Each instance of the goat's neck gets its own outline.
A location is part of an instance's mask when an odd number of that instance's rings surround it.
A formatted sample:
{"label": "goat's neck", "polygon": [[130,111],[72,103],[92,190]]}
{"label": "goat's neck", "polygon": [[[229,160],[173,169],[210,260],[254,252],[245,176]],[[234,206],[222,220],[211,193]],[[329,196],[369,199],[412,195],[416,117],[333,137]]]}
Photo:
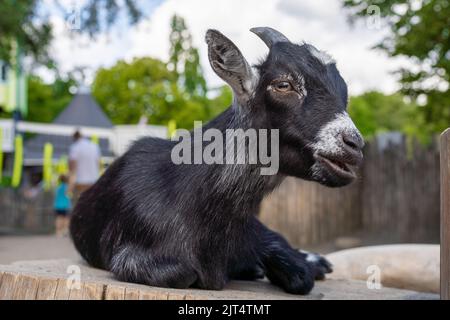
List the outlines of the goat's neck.
{"label": "goat's neck", "polygon": [[[279,174],[272,176],[261,175],[260,165],[249,164],[246,160],[246,164],[232,164],[215,166],[211,168],[208,180],[213,183],[210,190],[212,194],[217,195],[229,201],[233,201],[237,207],[241,208],[243,212],[254,214],[264,196],[278,186],[284,177]],[[251,128],[258,129],[262,127],[255,123],[254,119],[248,111],[244,110],[240,107],[234,105],[205,126],[204,129],[212,128],[219,129],[225,135],[226,129],[241,129],[246,130]],[[225,147],[225,153],[230,150]]]}

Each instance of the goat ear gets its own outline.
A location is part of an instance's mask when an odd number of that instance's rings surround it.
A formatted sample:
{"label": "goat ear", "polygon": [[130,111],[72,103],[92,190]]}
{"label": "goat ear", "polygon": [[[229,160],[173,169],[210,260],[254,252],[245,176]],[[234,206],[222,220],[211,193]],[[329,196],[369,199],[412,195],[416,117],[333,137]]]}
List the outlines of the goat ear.
{"label": "goat ear", "polygon": [[251,68],[242,54],[235,44],[221,33],[219,31],[211,29],[207,31],[205,39],[208,46],[208,55],[211,66],[217,75],[229,84],[232,88],[239,102],[244,104],[250,97],[253,90],[255,78]]}

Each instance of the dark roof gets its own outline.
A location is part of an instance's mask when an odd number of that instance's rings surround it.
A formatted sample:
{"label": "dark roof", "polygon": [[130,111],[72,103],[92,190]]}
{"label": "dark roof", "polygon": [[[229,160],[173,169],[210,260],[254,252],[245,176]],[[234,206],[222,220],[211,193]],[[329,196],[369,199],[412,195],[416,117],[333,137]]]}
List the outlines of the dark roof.
{"label": "dark roof", "polygon": [[107,117],[93,98],[91,94],[77,94],[70,103],[56,118],[53,122],[55,124],[61,124],[85,126],[108,128],[114,127],[113,125],[108,117]]}
{"label": "dark roof", "polygon": [[[114,127],[110,120],[101,109],[90,94],[76,94],[68,106],[56,117],[52,124],[108,128]],[[32,160],[41,160],[43,157],[43,150],[44,144],[48,142],[53,145],[53,158],[58,159],[63,155],[68,155],[69,148],[73,141],[71,136],[64,136],[39,134],[25,141],[24,148],[24,154],[25,164]],[[109,143],[107,139],[99,139],[102,156],[113,156],[109,149]]]}
{"label": "dark roof", "polygon": [[[53,146],[53,159],[55,160],[59,159],[62,155],[68,156],[69,148],[73,142],[73,140],[71,136],[42,135],[40,134],[26,141],[24,145],[24,153],[25,165],[30,165],[36,163],[42,163],[43,157],[43,150],[45,143],[51,143]],[[102,157],[113,157],[112,153],[109,149],[109,141],[106,139],[99,139],[99,144],[101,152]]]}

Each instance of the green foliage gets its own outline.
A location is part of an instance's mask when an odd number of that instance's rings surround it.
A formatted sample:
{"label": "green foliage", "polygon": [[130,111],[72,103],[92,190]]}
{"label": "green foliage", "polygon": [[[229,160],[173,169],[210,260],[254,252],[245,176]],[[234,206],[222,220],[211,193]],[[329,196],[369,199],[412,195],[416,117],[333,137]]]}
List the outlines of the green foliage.
{"label": "green foliage", "polygon": [[167,125],[169,120],[174,119],[178,127],[192,128],[194,120],[209,120],[210,114],[206,111],[211,109],[213,114],[220,112],[227,106],[226,102],[227,91],[221,90],[220,95],[212,100],[199,96],[192,96],[177,83],[175,74],[167,68],[165,63],[156,59],[147,57],[133,60],[130,64],[121,60],[114,66],[108,69],[100,69],[97,73],[92,88],[92,93],[107,114],[115,124],[124,124],[137,123],[144,114],[152,124]]}
{"label": "green foliage", "polygon": [[171,32],[169,38],[170,44],[168,68],[174,72],[176,78],[185,89],[188,94],[195,96],[205,97],[207,92],[206,82],[203,76],[203,72],[200,63],[198,49],[192,46],[192,38],[190,33],[183,18],[174,14],[171,20]]}
{"label": "green foliage", "polygon": [[[19,44],[22,52],[33,57],[36,62],[53,68],[54,64],[48,54],[49,45],[52,39],[52,28],[49,20],[49,15],[43,13],[42,7],[52,3],[41,0],[2,0],[0,3],[0,11],[1,15],[0,24],[0,59],[8,62],[12,62],[12,45],[16,40]],[[136,5],[136,0],[88,0],[80,10],[80,31],[88,33],[92,38],[100,32],[106,30],[118,20],[119,5],[123,5],[128,15],[130,24],[134,24],[138,22],[142,16],[142,12]],[[67,16],[68,11],[67,8],[63,8],[57,0],[53,0],[54,5],[59,5]]]}
{"label": "green foliage", "polygon": [[42,122],[47,123],[52,122],[59,113],[68,105],[72,98],[71,94],[69,91],[70,87],[74,85],[75,81],[71,79],[67,80],[59,79],[55,80],[52,84],[46,84],[38,76],[31,76],[28,81],[28,101],[29,107],[28,114],[26,118],[27,121]]}
{"label": "green foliage", "polygon": [[183,18],[176,15],[174,15],[171,20],[170,24],[171,28],[171,32],[169,36],[170,46],[169,53],[170,57],[169,59],[168,68],[178,77],[181,72],[180,70],[182,66],[183,61],[186,60],[187,48],[191,46],[191,36],[187,29],[185,22]]}
{"label": "green foliage", "polygon": [[184,82],[184,86],[186,90],[189,94],[204,97],[207,92],[207,88],[206,81],[203,75],[203,71],[201,67],[198,49],[194,48],[189,48],[187,52],[187,57],[185,61],[184,68],[183,78]]}
{"label": "green foliage", "polygon": [[406,98],[400,94],[385,95],[379,92],[371,91],[358,96],[351,97],[349,104],[348,111],[358,128],[366,139],[369,140],[374,137],[377,133],[389,131],[398,131],[410,136],[415,137],[423,142],[427,142],[428,138],[427,134],[421,130],[425,124],[421,110],[423,108],[411,103],[406,102]]}
{"label": "green foliage", "polygon": [[94,36],[101,31],[110,28],[118,18],[120,10],[120,6],[125,9],[130,24],[135,24],[142,18],[143,14],[136,4],[136,0],[127,0],[123,1],[117,0],[89,0],[81,9],[82,14],[81,17],[81,30],[87,32],[89,35]]}
{"label": "green foliage", "polygon": [[162,104],[171,99],[172,95],[172,83],[174,78],[172,73],[168,71],[164,63],[156,59],[150,58],[141,58],[129,63],[121,61],[109,69],[100,69],[97,73],[92,88],[93,95],[114,123],[137,123],[141,115],[151,116],[160,114]]}
{"label": "green foliage", "polygon": [[233,93],[231,89],[228,85],[225,85],[217,89],[216,95],[213,99],[209,100],[209,119],[213,118],[217,116],[224,111],[224,109],[230,105],[231,105],[233,97]]}
{"label": "green foliage", "polygon": [[116,124],[137,123],[141,116],[146,116],[151,124],[167,125],[168,121],[173,119],[177,122],[177,127],[191,129],[195,120],[206,121],[217,115],[230,105],[232,97],[231,90],[227,87],[219,88],[213,98],[209,98],[206,83],[200,63],[198,50],[192,46],[190,34],[183,19],[178,16],[174,16],[171,21],[170,48],[170,58],[167,64],[157,59],[149,57],[136,59],[129,63],[121,61],[111,68],[98,70],[92,88],[93,95],[111,119]]}
{"label": "green foliage", "polygon": [[391,33],[376,46],[392,56],[407,56],[418,66],[414,70],[404,69],[398,70],[403,93],[413,99],[420,99],[425,102],[425,107],[419,108],[423,121],[421,130],[426,134],[441,132],[450,125],[450,96],[448,92],[450,78],[450,3],[446,0],[425,0],[421,1],[409,0],[343,0],[344,7],[349,8],[353,20],[357,18],[366,18],[378,8],[381,16],[390,28]]}
{"label": "green foliage", "polygon": [[33,55],[36,61],[47,63],[48,60],[46,51],[51,40],[51,27],[48,21],[42,21],[36,17],[37,6],[39,1],[33,0],[23,0],[19,1],[11,0],[2,0],[0,4],[1,19],[0,20],[0,59],[9,62],[13,63],[13,46],[15,42],[19,43],[23,52]]}

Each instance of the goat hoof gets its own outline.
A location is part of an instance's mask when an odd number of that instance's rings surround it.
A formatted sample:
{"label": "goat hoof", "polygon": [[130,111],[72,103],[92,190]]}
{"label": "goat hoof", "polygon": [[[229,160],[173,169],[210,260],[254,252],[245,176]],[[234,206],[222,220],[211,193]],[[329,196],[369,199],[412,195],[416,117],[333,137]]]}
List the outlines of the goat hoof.
{"label": "goat hoof", "polygon": [[306,260],[311,267],[313,273],[316,280],[324,280],[327,273],[331,273],[333,272],[332,265],[327,259],[322,256],[318,254],[305,251],[300,251],[301,253],[306,254]]}
{"label": "goat hoof", "polygon": [[289,277],[289,281],[288,281],[287,285],[285,285],[283,289],[287,292],[292,294],[296,294],[305,295],[309,293],[313,289],[314,285],[314,278],[312,274],[308,272],[309,273],[305,273],[301,272],[303,273],[298,273],[293,276]]}

